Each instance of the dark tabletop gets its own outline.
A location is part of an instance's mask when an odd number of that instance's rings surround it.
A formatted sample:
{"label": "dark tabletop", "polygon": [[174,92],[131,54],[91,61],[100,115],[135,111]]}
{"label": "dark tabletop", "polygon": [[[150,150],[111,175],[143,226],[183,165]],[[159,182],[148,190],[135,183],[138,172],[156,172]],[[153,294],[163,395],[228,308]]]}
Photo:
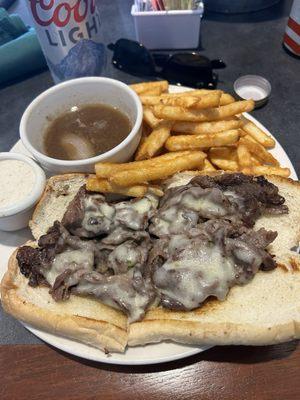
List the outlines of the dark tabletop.
{"label": "dark tabletop", "polygon": [[[45,345],[13,319],[0,311],[0,399],[90,399],[95,398],[116,399],[138,398],[167,399],[282,399],[300,399],[300,348],[297,342],[267,347],[217,347],[199,355],[187,359],[158,366],[140,367],[116,367],[84,361],[57,351]],[[282,47],[282,40],[292,1],[286,0],[267,10],[244,15],[227,16],[220,14],[207,13],[202,21],[200,50],[210,58],[221,58],[226,62],[227,68],[218,72],[220,81],[218,87],[232,93],[233,83],[238,76],[248,74],[258,74],[266,77],[272,85],[271,98],[266,106],[253,112],[254,116],[272,132],[285,149],[299,176],[300,172],[300,147],[298,129],[300,121],[299,93],[300,85],[300,61],[287,54]],[[21,116],[28,104],[41,92],[53,85],[50,73],[46,71],[0,88],[0,151],[8,151],[19,138],[18,127]],[[119,37],[135,38],[133,23],[130,14],[131,0],[100,0],[105,44],[116,41]],[[142,80],[112,68],[109,62],[107,76],[131,83]]]}

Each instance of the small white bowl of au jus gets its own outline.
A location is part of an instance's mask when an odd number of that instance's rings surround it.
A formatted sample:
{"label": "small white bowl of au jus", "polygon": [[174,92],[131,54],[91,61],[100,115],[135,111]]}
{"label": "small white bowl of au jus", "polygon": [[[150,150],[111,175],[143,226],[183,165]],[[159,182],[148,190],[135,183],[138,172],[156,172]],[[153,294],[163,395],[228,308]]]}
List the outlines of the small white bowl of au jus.
{"label": "small white bowl of au jus", "polygon": [[[133,155],[140,141],[143,112],[141,103],[136,93],[127,85],[117,80],[101,77],[85,77],[67,81],[50,88],[35,98],[25,111],[20,122],[20,137],[24,146],[40,164],[45,170],[55,173],[82,172],[86,173],[94,172],[94,164],[101,161],[112,162],[124,162],[129,160]],[[87,108],[97,104],[107,106],[124,115],[129,122],[127,134],[123,135],[122,139],[111,148],[104,151],[89,155],[89,149],[95,149],[92,144],[93,135],[89,143],[87,142],[90,132],[80,131],[80,125],[84,119],[79,120],[78,130],[80,137],[75,137],[72,125],[66,127],[68,133],[64,142],[57,135],[57,141],[53,140],[53,144],[59,143],[65,146],[64,150],[74,149],[81,155],[72,159],[57,156],[49,138],[51,127],[60,117],[64,118],[64,114],[72,116],[73,111],[82,112]],[[54,150],[54,156],[45,150]],[[101,121],[96,121],[97,125],[100,129]],[[112,139],[108,133],[107,140]],[[110,118],[113,124],[114,118]],[[88,155],[83,157],[82,154]]]}
{"label": "small white bowl of au jus", "polygon": [[1,183],[0,204],[0,230],[7,231],[15,231],[27,227],[33,211],[34,207],[40,198],[45,188],[46,179],[44,171],[30,158],[21,154],[9,152],[4,152],[0,154],[0,179]]}

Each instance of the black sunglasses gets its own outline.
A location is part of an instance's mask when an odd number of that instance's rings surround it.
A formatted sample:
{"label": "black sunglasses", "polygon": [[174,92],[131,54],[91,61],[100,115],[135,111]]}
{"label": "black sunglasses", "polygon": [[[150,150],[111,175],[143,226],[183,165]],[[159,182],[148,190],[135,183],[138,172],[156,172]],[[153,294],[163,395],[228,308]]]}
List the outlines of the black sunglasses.
{"label": "black sunglasses", "polygon": [[140,43],[126,39],[120,39],[114,44],[110,44],[106,47],[113,51],[112,63],[117,68],[133,75],[142,76],[152,76],[164,78],[173,84],[177,84],[189,86],[197,88],[215,88],[219,79],[212,69],[218,69],[225,68],[226,64],[221,60],[210,60],[197,52],[185,52],[172,54],[158,53],[151,52]]}

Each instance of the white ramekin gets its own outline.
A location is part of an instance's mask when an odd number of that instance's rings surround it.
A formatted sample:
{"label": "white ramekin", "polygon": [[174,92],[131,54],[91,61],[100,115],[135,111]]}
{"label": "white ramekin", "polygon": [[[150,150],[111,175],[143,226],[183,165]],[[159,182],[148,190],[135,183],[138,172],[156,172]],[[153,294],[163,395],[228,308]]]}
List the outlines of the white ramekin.
{"label": "white ramekin", "polygon": [[[75,172],[94,172],[94,164],[101,161],[120,162],[124,162],[129,160],[137,148],[141,135],[142,116],[143,116],[142,106],[138,96],[129,86],[117,80],[101,77],[86,77],[67,81],[50,88],[41,94],[31,102],[23,114],[20,124],[20,135],[23,145],[44,168],[52,172],[58,173]],[[54,117],[76,105],[90,104],[93,103],[104,103],[118,108],[128,116],[132,125],[132,130],[124,140],[118,145],[112,149],[100,155],[91,158],[80,160],[60,160],[46,156],[43,151],[43,141],[45,132],[49,118]]]}
{"label": "white ramekin", "polygon": [[0,207],[0,230],[7,231],[13,231],[21,229],[27,226],[32,214],[35,205],[38,201],[42,194],[44,190],[46,182],[45,172],[30,158],[21,154],[17,153],[8,152],[4,152],[0,154],[0,161],[10,159],[23,161],[31,166],[34,172],[36,177],[34,186],[31,191],[29,195],[24,198],[21,198],[20,201],[11,206]]}

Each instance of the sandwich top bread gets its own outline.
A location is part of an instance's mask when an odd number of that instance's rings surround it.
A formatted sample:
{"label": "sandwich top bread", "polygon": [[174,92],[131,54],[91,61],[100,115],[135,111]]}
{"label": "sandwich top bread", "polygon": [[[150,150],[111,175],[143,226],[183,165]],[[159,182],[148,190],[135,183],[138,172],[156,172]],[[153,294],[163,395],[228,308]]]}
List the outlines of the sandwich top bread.
{"label": "sandwich top bread", "polygon": [[297,207],[300,183],[279,177],[255,178],[240,174],[214,174],[194,178],[184,173],[165,183],[168,188],[161,199],[150,193],[140,199],[116,201],[105,198],[101,195],[87,192],[84,186],[86,176],[77,174],[54,177],[49,180],[48,186],[35,212],[30,226],[36,241],[20,247],[10,259],[9,267],[1,286],[2,301],[5,309],[18,318],[42,329],[72,338],[109,351],[124,351],[126,345],[137,345],[169,339],[185,343],[206,344],[269,344],[300,337],[300,255],[295,251],[299,242],[299,213]]}

